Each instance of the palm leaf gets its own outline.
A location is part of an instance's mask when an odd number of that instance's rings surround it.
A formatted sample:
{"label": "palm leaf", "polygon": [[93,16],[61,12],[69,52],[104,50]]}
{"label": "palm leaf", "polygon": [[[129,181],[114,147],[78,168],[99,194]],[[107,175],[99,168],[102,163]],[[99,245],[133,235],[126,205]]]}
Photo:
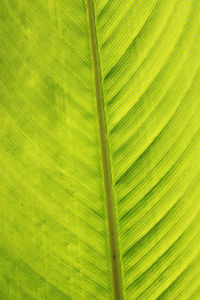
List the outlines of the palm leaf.
{"label": "palm leaf", "polygon": [[80,0],[54,1],[2,0],[0,6],[1,16],[0,20],[1,44],[0,48],[1,78],[0,180],[1,184],[0,195],[0,296],[1,300],[66,299],[200,299],[200,159],[199,155],[200,141],[200,0],[156,0],[144,1]]}

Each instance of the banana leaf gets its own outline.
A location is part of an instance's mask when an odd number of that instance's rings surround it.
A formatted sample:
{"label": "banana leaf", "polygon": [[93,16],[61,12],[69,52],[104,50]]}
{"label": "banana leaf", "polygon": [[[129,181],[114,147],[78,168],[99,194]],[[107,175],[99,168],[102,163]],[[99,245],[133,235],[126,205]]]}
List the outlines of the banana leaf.
{"label": "banana leaf", "polygon": [[200,298],[200,0],[53,0],[1,0],[0,7],[0,299],[5,300],[96,300],[131,300],[135,299],[150,300],[160,299],[195,300]]}

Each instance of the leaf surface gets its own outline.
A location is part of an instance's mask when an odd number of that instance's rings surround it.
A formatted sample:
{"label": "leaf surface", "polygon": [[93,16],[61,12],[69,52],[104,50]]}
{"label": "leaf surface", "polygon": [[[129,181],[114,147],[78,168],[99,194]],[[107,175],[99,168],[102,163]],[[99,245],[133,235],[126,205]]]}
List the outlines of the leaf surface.
{"label": "leaf surface", "polygon": [[0,6],[0,123],[0,296],[1,300],[64,299],[200,299],[200,155],[200,4],[199,0],[160,0],[140,1],[78,0],[54,1],[2,0]]}

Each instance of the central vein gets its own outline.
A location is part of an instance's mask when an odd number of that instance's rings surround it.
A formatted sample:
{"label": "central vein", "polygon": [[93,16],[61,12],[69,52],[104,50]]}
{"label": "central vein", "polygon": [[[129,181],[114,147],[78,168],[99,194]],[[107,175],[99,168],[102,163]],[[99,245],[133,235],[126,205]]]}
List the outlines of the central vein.
{"label": "central vein", "polygon": [[103,93],[102,88],[101,73],[99,60],[97,40],[96,35],[95,17],[94,15],[93,0],[87,0],[88,8],[88,12],[92,53],[94,68],[95,85],[98,117],[99,125],[99,130],[101,147],[102,163],[104,182],[105,193],[106,203],[108,222],[109,231],[110,247],[111,256],[112,270],[113,284],[114,296],[116,300],[122,300],[123,296],[121,278],[121,271],[119,251],[118,242],[117,230],[116,226],[115,209],[113,196],[112,185],[112,178],[110,166],[109,152],[107,140],[106,124],[105,120],[104,107]]}

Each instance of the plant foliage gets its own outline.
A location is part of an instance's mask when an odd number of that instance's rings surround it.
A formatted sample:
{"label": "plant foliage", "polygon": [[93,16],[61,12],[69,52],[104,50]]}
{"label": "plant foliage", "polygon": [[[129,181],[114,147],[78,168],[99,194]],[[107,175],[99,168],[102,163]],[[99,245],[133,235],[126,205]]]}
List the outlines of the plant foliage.
{"label": "plant foliage", "polygon": [[146,300],[163,299],[200,300],[200,110],[200,0],[194,0],[77,0],[1,0],[0,9],[0,207],[0,299],[6,300],[117,299],[142,299]]}

